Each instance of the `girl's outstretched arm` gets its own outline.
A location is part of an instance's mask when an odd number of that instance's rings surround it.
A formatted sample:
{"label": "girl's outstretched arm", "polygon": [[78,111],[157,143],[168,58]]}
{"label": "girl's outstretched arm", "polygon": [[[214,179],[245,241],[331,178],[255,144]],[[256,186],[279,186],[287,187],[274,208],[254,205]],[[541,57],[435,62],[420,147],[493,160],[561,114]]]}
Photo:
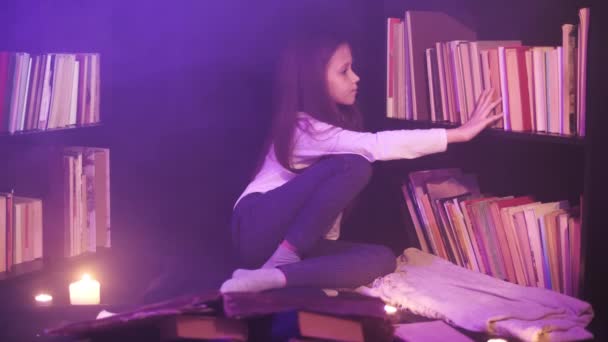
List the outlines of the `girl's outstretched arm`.
{"label": "girl's outstretched arm", "polygon": [[449,143],[464,142],[472,139],[488,126],[502,117],[502,113],[497,115],[491,115],[491,110],[499,104],[500,100],[491,102],[492,91],[488,90],[481,95],[476,107],[469,121],[457,128],[451,129],[436,128],[430,129],[401,130],[383,131],[375,133],[349,131],[317,120],[304,113],[300,113],[300,120],[294,135],[294,146],[293,155],[295,163],[331,154],[352,153],[362,155],[371,162],[379,160],[410,159],[445,151]]}
{"label": "girl's outstretched arm", "polygon": [[445,151],[447,147],[447,136],[445,128],[382,131],[376,133],[351,131],[324,123],[311,117],[305,117],[294,133],[294,142],[293,157],[296,164],[300,162],[328,155],[349,153],[358,154],[373,162],[379,160],[410,159],[426,155]]}

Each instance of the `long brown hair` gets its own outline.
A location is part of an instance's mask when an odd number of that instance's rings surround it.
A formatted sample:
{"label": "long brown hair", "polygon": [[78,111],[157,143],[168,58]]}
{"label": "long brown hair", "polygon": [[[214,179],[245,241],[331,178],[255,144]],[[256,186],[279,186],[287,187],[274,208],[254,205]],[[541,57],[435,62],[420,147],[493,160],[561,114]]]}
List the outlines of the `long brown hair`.
{"label": "long brown hair", "polygon": [[265,156],[273,145],[278,162],[284,167],[294,172],[299,172],[292,166],[293,139],[295,128],[298,123],[297,112],[304,112],[316,119],[334,126],[352,130],[361,131],[363,126],[362,117],[356,106],[339,105],[331,99],[327,85],[327,69],[329,60],[337,49],[343,44],[348,44],[346,40],[336,35],[328,34],[320,35],[316,34],[302,37],[292,40],[282,52],[276,69],[273,93],[273,106],[272,126],[256,170],[256,175],[262,165]]}

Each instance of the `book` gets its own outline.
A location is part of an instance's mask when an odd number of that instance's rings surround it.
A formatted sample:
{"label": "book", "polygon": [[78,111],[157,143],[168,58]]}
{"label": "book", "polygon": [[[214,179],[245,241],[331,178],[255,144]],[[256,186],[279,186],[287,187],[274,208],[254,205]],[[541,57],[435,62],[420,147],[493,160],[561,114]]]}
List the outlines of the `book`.
{"label": "book", "polygon": [[465,174],[459,169],[445,168],[409,172],[408,181],[402,185],[405,201],[413,221],[420,244],[425,245],[428,251],[457,265],[521,285],[543,287],[567,294],[575,294],[574,284],[578,273],[571,264],[579,265],[578,256],[580,233],[575,224],[576,211],[566,209],[548,216],[552,211],[569,208],[567,200],[544,203],[537,201],[530,195],[516,196],[510,195],[498,197],[482,193],[474,174]]}
{"label": "book", "polygon": [[138,332],[131,330],[148,330],[141,327],[153,328],[158,332],[159,322],[162,326],[165,319],[179,316],[194,315],[211,317],[216,315],[221,305],[221,297],[217,291],[210,291],[199,294],[180,296],[169,300],[129,309],[121,310],[123,312],[100,312],[96,319],[84,320],[73,322],[68,322],[62,325],[45,329],[44,333],[49,336],[66,336],[78,338],[86,338],[94,336],[115,336],[122,334],[129,336]]}
{"label": "book", "polygon": [[169,341],[181,339],[227,340],[234,341],[246,341],[248,338],[248,327],[246,321],[214,316],[190,315],[182,315],[164,318],[157,323],[160,329],[160,339]]}
{"label": "book", "polygon": [[308,311],[288,311],[275,314],[265,318],[251,320],[251,339],[262,341],[285,341],[291,339],[311,339],[341,341],[366,341],[362,322],[358,319],[331,315]]}
{"label": "book", "polygon": [[438,342],[442,341],[463,342],[472,342],[473,340],[439,319],[434,321],[428,321],[412,323],[398,324],[395,325],[395,336],[397,340],[408,342]]}
{"label": "book", "polygon": [[466,40],[476,40],[476,35],[475,31],[457,19],[441,12],[423,11],[406,11],[404,17],[404,37],[407,48],[407,54],[405,55],[406,71],[406,80],[411,87],[411,93],[413,113],[414,120],[431,120],[431,109],[428,101],[429,97],[428,87],[426,83],[426,49],[435,47],[435,43],[441,41],[449,41],[457,39]]}
{"label": "book", "polygon": [[319,288],[284,288],[255,293],[244,293],[238,292],[222,294],[224,312],[225,316],[231,318],[241,318],[256,317],[290,311],[308,311],[338,316],[387,318],[384,309],[384,302],[378,298],[365,296],[354,292],[341,291],[335,296],[328,296]]}

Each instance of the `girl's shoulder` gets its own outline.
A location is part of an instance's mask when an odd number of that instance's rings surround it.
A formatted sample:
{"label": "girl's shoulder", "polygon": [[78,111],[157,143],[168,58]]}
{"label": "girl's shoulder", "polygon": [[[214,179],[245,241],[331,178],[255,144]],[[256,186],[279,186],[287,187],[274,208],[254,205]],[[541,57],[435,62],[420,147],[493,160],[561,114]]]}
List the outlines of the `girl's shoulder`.
{"label": "girl's shoulder", "polygon": [[309,114],[305,112],[298,112],[296,125],[297,129],[296,135],[304,134],[309,135],[320,137],[327,137],[328,134],[333,135],[339,128],[335,126],[320,120]]}
{"label": "girl's shoulder", "polygon": [[320,123],[320,121],[309,114],[310,113],[300,111],[296,115],[296,127],[302,130],[310,130],[312,129]]}
{"label": "girl's shoulder", "polygon": [[331,125],[316,118],[310,114],[305,112],[299,112],[296,116],[296,124],[298,128],[303,129],[309,131],[323,131],[334,126]]}
{"label": "girl's shoulder", "polygon": [[298,113],[297,111],[296,117],[298,121],[305,121],[316,120],[312,115],[306,112],[300,111]]}
{"label": "girl's shoulder", "polygon": [[299,111],[296,116],[298,125],[303,125],[306,127],[316,128],[317,129],[322,128],[324,128],[322,129],[334,127],[328,123],[325,122],[306,112]]}

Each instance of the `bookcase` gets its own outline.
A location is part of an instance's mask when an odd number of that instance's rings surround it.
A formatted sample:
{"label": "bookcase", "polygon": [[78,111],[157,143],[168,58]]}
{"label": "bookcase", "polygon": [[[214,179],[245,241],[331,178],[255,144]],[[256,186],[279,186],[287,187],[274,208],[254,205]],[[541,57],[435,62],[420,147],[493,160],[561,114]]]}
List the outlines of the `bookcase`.
{"label": "bookcase", "polygon": [[[94,252],[83,252],[73,251],[76,256],[65,257],[73,252],[65,244],[65,232],[69,231],[64,196],[67,185],[62,157],[66,148],[77,146],[87,148],[111,148],[107,134],[111,115],[95,110],[101,114],[101,120],[95,119],[93,123],[81,123],[64,127],[28,130],[0,134],[0,154],[5,163],[2,169],[1,191],[14,191],[14,195],[42,199],[42,236],[42,257],[15,264],[7,271],[0,274],[2,299],[9,305],[13,303],[25,306],[34,306],[34,295],[42,292],[51,293],[59,306],[68,303],[68,284],[76,279],[84,272],[104,273],[101,265],[110,255],[109,245],[99,248]],[[26,4],[4,3],[1,10],[3,36],[0,50],[10,52],[25,52],[30,54],[33,62],[35,56],[58,54],[72,55],[83,52],[99,52],[100,36],[90,37],[90,31],[77,38],[72,35],[67,44],[61,37],[71,30],[54,24],[66,21],[61,17],[51,19],[52,13],[62,12],[63,8],[48,7],[42,2],[31,2]],[[90,90],[89,95],[102,94],[107,91]],[[97,12],[95,18],[103,18],[103,12]],[[95,42],[87,45],[87,39]],[[79,94],[87,92],[81,90]]]}
{"label": "bookcase", "polygon": [[497,194],[531,194],[542,200],[568,199],[576,203],[579,193],[584,193],[586,205],[583,212],[584,298],[592,303],[597,315],[591,331],[602,333],[608,306],[602,262],[608,256],[603,245],[606,236],[602,217],[606,169],[601,128],[606,126],[604,84],[606,52],[600,35],[606,23],[602,1],[548,0],[516,1],[464,1],[352,0],[291,2],[205,1],[74,1],[9,0],[0,5],[0,50],[37,52],[92,51],[101,53],[101,126],[15,136],[0,136],[0,151],[11,151],[11,156],[32,146],[75,145],[108,147],[111,151],[112,249],[97,256],[27,273],[13,279],[0,280],[0,297],[18,305],[28,305],[39,283],[52,283],[64,291],[76,272],[87,267],[96,269],[102,281],[102,302],[133,301],[157,274],[168,271],[172,279],[163,296],[204,288],[218,287],[235,265],[230,252],[229,220],[234,202],[247,183],[269,126],[271,75],[279,44],[289,37],[291,31],[304,27],[341,27],[351,35],[356,71],[361,75],[359,104],[370,130],[437,127],[433,124],[385,119],[386,17],[402,17],[406,9],[440,10],[475,26],[479,39],[520,39],[531,44],[560,44],[560,24],[575,21],[578,7],[591,7],[588,76],[587,136],[579,139],[488,131],[469,143],[450,146],[447,152],[414,160],[375,163],[371,184],[361,193],[357,208],[343,223],[343,239],[381,243],[389,246],[397,253],[417,244],[412,223],[404,206],[400,186],[409,171],[434,168],[457,167],[478,174],[481,187]]}
{"label": "bookcase", "polygon": [[[559,183],[565,173],[569,179],[582,179],[575,167],[562,164],[576,162],[583,152],[570,151],[562,145],[584,145],[586,96],[588,8],[578,10],[578,22],[561,24],[562,41],[557,48],[551,41],[534,46],[527,40],[487,35],[478,39],[477,29],[468,18],[455,18],[443,12],[406,10],[402,18],[392,16],[387,19],[387,126],[418,127],[456,127],[472,114],[475,98],[479,97],[484,88],[494,87],[493,102],[501,95],[496,111],[504,113],[503,118],[485,132],[481,139],[484,144],[475,158],[467,158],[457,152],[452,156],[466,161],[451,169],[417,170],[409,175],[402,189],[421,249],[435,253],[459,265],[523,285],[548,287],[572,295],[577,295],[580,282],[580,209],[584,199],[576,200],[576,193],[583,195],[582,184]],[[540,145],[556,145],[563,154],[553,160],[549,148],[531,149],[529,144],[511,144],[506,150],[491,143],[497,139],[507,143],[512,140]],[[544,182],[527,182],[542,176],[534,170],[562,169]],[[476,178],[477,171],[495,178],[487,181],[492,189],[479,187]],[[464,164],[473,172],[465,176],[456,175]],[[558,206],[571,209],[561,209],[544,218],[543,209],[556,210]],[[551,181],[561,185],[551,189],[542,188]],[[566,201],[548,200],[552,196],[562,196]],[[496,169],[482,165],[489,164],[503,165]],[[509,190],[516,191],[514,196],[505,197]],[[560,223],[550,220],[558,214]],[[499,188],[496,183],[510,184]],[[529,211],[524,215],[524,202]],[[486,200],[465,200],[480,197]],[[512,187],[524,183],[525,187]]]}
{"label": "bookcase", "polygon": [[[599,155],[594,153],[602,144],[597,132],[602,122],[603,99],[593,98],[603,87],[598,75],[605,75],[605,69],[598,56],[605,53],[598,43],[602,15],[597,13],[602,5],[592,2],[562,1],[558,3],[541,1],[481,2],[472,1],[451,3],[438,1],[422,3],[411,1],[384,1],[382,18],[376,19],[377,37],[386,37],[386,27],[382,32],[380,27],[388,17],[403,18],[405,10],[421,10],[442,11],[470,25],[477,34],[477,40],[518,39],[529,45],[561,45],[561,23],[577,23],[578,8],[590,6],[595,23],[591,24],[589,45],[587,95],[587,134],[584,138],[491,130],[487,130],[468,144],[450,146],[445,154],[427,156],[419,159],[378,163],[370,186],[364,190],[358,209],[347,223],[356,228],[344,232],[352,238],[362,241],[370,241],[370,227],[383,227],[383,232],[374,234],[375,242],[391,245],[396,253],[401,253],[404,247],[403,241],[409,241],[409,245],[418,246],[412,219],[404,202],[400,187],[407,179],[407,175],[412,171],[454,167],[477,174],[481,189],[497,195],[532,195],[539,201],[566,199],[572,203],[577,203],[579,194],[584,194],[584,201],[590,205],[583,211],[583,291],[582,298],[591,302],[596,312],[596,317],[590,326],[597,336],[604,336],[606,298],[601,289],[604,283],[599,280],[599,259],[604,255],[597,241],[605,236],[597,227],[602,225],[594,206],[600,202],[598,191],[605,182],[591,175],[600,167]],[[362,79],[375,78],[375,95],[364,103],[370,107],[363,112],[375,114],[366,117],[376,130],[411,128],[453,127],[449,124],[399,120],[385,117],[385,83],[386,67],[385,55],[377,54],[376,65],[383,65],[370,71],[366,70]],[[364,50],[386,50],[385,44],[368,42]]]}

